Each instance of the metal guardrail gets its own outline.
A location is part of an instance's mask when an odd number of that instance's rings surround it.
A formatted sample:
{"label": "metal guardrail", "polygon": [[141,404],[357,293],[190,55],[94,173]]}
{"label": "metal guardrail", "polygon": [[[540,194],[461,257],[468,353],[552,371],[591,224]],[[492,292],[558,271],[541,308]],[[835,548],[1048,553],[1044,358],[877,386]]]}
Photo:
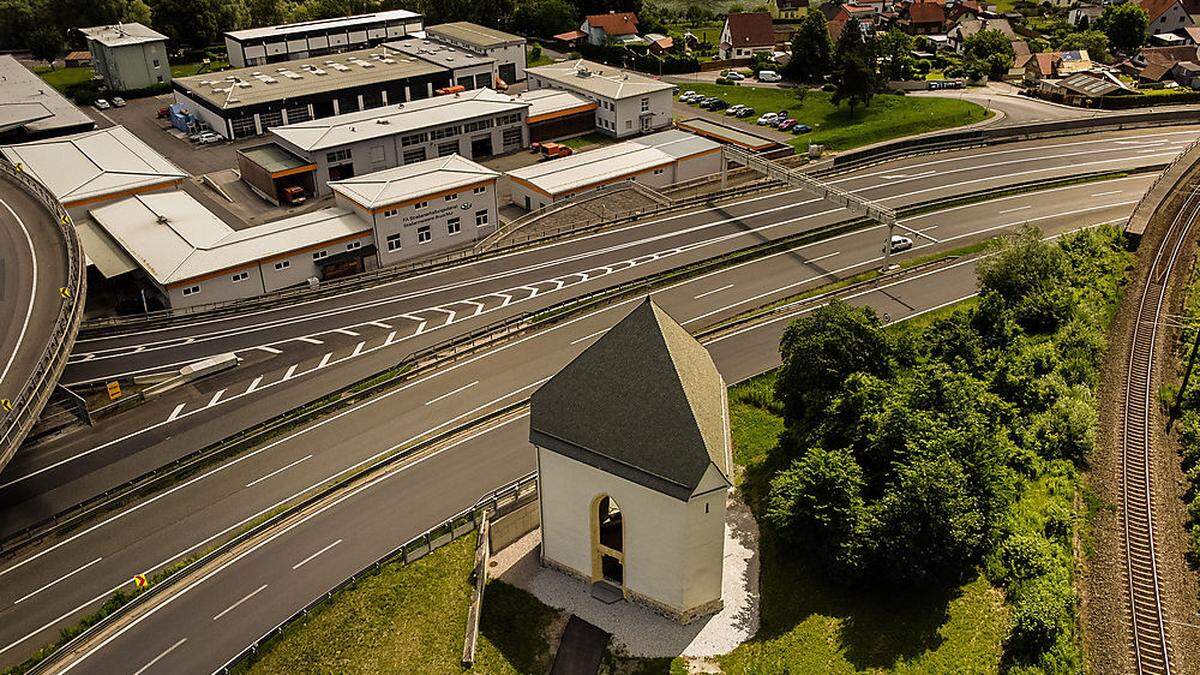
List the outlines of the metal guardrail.
{"label": "metal guardrail", "polygon": [[0,160],[0,173],[10,179],[45,207],[56,221],[66,249],[68,264],[66,284],[61,291],[63,299],[46,347],[20,392],[10,402],[12,410],[0,418],[0,468],[6,465],[25,436],[33,426],[65,367],[82,318],[86,288],[85,267],[82,262],[82,248],[73,224],[65,209],[53,194],[38,181],[7,161]]}
{"label": "metal guardrail", "polygon": [[473,505],[380,557],[323,594],[315,598],[304,607],[265,633],[214,672],[227,673],[255,656],[262,647],[283,633],[289,625],[305,617],[312,611],[331,600],[341,591],[366,577],[376,574],[386,565],[398,562],[407,565],[469,533],[477,531],[483,519],[494,520],[537,499],[537,472],[533,472],[482,497]]}
{"label": "metal guardrail", "polygon": [[630,181],[623,180],[575,194],[530,211],[513,220],[503,224],[485,238],[477,241],[472,250],[476,253],[481,253],[492,248],[501,240],[530,223],[569,207],[590,201],[628,188]]}
{"label": "metal guardrail", "polygon": [[[359,471],[347,476],[226,541],[137,595],[130,601],[91,626],[57,649],[27,672],[33,674],[52,672],[59,664],[95,636],[167,590],[238,547],[321,503],[369,476],[433,447],[448,442],[462,434],[520,410],[526,406],[527,400],[505,406],[474,421],[458,425],[435,436],[375,462]],[[393,555],[399,552],[405,564],[420,558],[461,535],[474,530],[474,526],[457,533],[452,530],[448,540],[439,539],[439,528],[455,521],[458,515],[391,551]],[[500,491],[485,497],[488,506],[501,504],[509,495]],[[518,499],[523,482],[533,479],[532,473],[516,482]]]}

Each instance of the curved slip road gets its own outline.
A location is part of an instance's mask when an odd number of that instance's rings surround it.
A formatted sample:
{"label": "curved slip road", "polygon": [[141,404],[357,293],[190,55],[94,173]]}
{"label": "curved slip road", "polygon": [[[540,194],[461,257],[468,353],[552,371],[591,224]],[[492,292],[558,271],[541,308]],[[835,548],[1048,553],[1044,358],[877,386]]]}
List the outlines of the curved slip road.
{"label": "curved slip road", "polygon": [[[58,290],[67,284],[68,260],[64,241],[53,215],[22,189],[5,178],[0,177],[0,399],[16,401],[44,354],[58,317],[63,298]],[[8,444],[13,451],[21,439],[0,440],[0,470],[12,457],[5,451]],[[6,418],[8,414],[0,405],[0,419]]]}

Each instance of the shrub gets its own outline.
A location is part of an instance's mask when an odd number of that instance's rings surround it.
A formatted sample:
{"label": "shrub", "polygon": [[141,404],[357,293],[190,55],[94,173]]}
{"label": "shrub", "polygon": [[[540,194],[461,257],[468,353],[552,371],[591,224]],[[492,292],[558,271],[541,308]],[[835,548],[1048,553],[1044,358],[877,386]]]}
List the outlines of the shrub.
{"label": "shrub", "polygon": [[1051,544],[1045,538],[1024,534],[1018,534],[1008,538],[1000,545],[1000,559],[1005,568],[1004,573],[1006,583],[1026,581],[1045,574],[1050,570],[1054,560],[1054,552]]}

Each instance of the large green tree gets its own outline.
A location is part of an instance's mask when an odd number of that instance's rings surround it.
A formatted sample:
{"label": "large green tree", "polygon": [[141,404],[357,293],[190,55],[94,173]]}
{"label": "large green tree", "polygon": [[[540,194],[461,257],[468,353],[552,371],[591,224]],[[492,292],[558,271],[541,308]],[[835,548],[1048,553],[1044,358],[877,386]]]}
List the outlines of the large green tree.
{"label": "large green tree", "polygon": [[831,101],[835,106],[839,106],[843,101],[847,102],[852,118],[859,106],[868,106],[878,85],[877,81],[873,43],[865,39],[860,22],[854,18],[847,22],[839,39],[835,51],[833,77],[835,88]]}
{"label": "large green tree", "polygon": [[832,71],[832,48],[824,15],[818,10],[807,14],[792,37],[791,44],[791,56],[785,68],[785,73],[789,79],[807,83],[819,82]]}
{"label": "large green tree", "polygon": [[914,74],[914,65],[915,61],[912,55],[914,44],[913,38],[895,27],[875,38],[875,49],[879,63],[880,73],[885,79],[895,81],[902,81],[911,79]]}
{"label": "large green tree", "polygon": [[1058,49],[1064,51],[1086,50],[1091,60],[1103,63],[1110,61],[1109,46],[1109,38],[1104,32],[1097,30],[1087,30],[1068,34],[1059,44]]}
{"label": "large green tree", "polygon": [[1149,19],[1146,10],[1134,1],[1121,4],[1111,4],[1107,5],[1098,21],[1098,27],[1107,35],[1110,46],[1119,51],[1128,53],[1135,51],[1144,44]]}
{"label": "large green tree", "polygon": [[1001,79],[1013,65],[1014,51],[1009,37],[999,30],[989,29],[980,31],[968,37],[963,43],[964,53],[968,59],[976,60],[982,65],[982,69],[993,79]]}

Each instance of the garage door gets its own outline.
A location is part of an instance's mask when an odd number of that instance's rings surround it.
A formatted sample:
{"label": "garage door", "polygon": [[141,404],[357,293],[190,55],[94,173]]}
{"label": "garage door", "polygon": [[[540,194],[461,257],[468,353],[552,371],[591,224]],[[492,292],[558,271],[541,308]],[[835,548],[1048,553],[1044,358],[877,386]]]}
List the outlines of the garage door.
{"label": "garage door", "polygon": [[499,66],[498,71],[499,77],[506,83],[511,84],[515,82],[516,78],[516,71],[515,64],[504,64]]}

